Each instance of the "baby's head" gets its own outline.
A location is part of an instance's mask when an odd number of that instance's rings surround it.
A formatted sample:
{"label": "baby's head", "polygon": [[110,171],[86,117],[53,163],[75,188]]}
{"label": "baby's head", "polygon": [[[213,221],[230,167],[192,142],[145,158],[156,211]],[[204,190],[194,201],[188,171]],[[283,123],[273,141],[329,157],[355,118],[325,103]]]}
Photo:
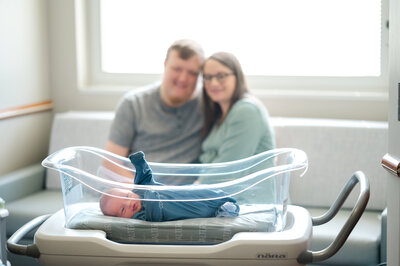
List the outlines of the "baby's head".
{"label": "baby's head", "polygon": [[113,188],[105,192],[108,194],[102,194],[100,201],[100,208],[104,215],[120,217],[127,218],[132,218],[133,215],[140,211],[142,207],[140,199],[138,195],[127,189]]}

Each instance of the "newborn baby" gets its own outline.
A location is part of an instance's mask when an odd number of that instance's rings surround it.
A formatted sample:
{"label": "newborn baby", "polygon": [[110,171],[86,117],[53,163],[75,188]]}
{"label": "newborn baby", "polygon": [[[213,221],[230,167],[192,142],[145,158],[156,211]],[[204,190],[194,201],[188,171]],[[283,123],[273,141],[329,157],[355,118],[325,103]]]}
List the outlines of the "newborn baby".
{"label": "newborn baby", "polygon": [[[119,198],[107,195],[103,195],[100,200],[100,208],[105,215],[137,219],[155,222],[168,221],[193,218],[218,217],[230,217],[237,216],[239,212],[239,207],[234,199],[230,197],[225,197],[227,194],[221,190],[211,190],[201,189],[182,191],[171,191],[131,190],[114,188],[107,191],[106,193],[124,198]],[[154,181],[151,169],[145,160],[143,152],[138,152],[129,156],[129,158],[136,169],[134,183],[141,185],[164,185]],[[222,197],[222,199],[193,201],[158,201],[158,199],[167,199],[172,200],[186,198],[188,199],[217,198]],[[140,199],[154,199],[157,201],[143,201]]]}

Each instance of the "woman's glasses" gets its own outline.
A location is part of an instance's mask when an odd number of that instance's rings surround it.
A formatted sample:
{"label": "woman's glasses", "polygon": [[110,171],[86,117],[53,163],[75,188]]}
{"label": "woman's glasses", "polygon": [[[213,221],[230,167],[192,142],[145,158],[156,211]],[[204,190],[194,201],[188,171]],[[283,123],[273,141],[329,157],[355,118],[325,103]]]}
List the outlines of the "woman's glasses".
{"label": "woman's glasses", "polygon": [[203,79],[205,83],[211,83],[212,80],[215,76],[216,80],[220,83],[223,83],[229,75],[235,75],[232,73],[219,73],[215,75],[203,75]]}

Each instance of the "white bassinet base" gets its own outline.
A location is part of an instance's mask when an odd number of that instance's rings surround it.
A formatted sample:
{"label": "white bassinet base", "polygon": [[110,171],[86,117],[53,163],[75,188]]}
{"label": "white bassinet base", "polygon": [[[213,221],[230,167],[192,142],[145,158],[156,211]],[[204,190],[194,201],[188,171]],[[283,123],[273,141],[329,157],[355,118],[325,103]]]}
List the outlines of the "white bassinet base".
{"label": "white bassinet base", "polygon": [[312,226],[311,218],[308,212],[303,208],[295,206],[288,206],[287,224],[283,232],[243,232],[235,234],[232,239],[222,243],[213,245],[171,245],[149,244],[123,244],[112,241],[106,238],[106,233],[99,230],[81,230],[65,228],[65,221],[63,209],[59,211],[42,224],[35,235],[35,241],[40,252],[39,262],[45,265],[231,265],[273,265],[298,266],[297,258],[301,252],[309,249],[311,244]]}

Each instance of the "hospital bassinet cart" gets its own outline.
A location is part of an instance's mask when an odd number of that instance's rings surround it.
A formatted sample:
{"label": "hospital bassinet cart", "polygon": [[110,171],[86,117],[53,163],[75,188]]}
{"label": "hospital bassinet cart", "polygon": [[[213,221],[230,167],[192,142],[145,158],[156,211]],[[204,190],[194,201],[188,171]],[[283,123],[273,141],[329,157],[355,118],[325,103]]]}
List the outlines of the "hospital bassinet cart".
{"label": "hospital bassinet cart", "polygon": [[[215,164],[169,164],[149,163],[156,177],[167,181],[179,177],[185,181],[196,179],[204,181],[196,185],[168,185],[160,187],[135,185],[119,182],[125,178],[126,170],[134,172],[135,170],[127,159],[96,148],[86,147],[71,147],[52,154],[43,161],[43,165],[60,172],[64,201],[64,209],[53,214],[38,217],[21,227],[7,242],[8,249],[14,253],[38,258],[39,262],[45,265],[241,265],[275,265],[296,266],[326,260],[337,252],[344,243],[364,211],[369,198],[369,182],[361,171],[354,173],[326,214],[319,217],[311,217],[306,209],[288,204],[289,179],[304,173],[308,165],[306,153],[295,149],[277,149],[234,162]],[[98,199],[111,187],[125,187],[131,189],[158,190],[195,190],[200,188],[221,189],[240,204],[241,212],[238,217],[228,218],[200,218],[168,222],[150,222],[105,216],[98,212]],[[312,227],[326,223],[335,216],[352,190],[359,182],[360,188],[359,196],[351,214],[336,238],[325,250],[311,251]],[[17,244],[25,235],[36,228],[34,243],[27,245]],[[194,200],[189,198],[178,198],[174,200]]]}

